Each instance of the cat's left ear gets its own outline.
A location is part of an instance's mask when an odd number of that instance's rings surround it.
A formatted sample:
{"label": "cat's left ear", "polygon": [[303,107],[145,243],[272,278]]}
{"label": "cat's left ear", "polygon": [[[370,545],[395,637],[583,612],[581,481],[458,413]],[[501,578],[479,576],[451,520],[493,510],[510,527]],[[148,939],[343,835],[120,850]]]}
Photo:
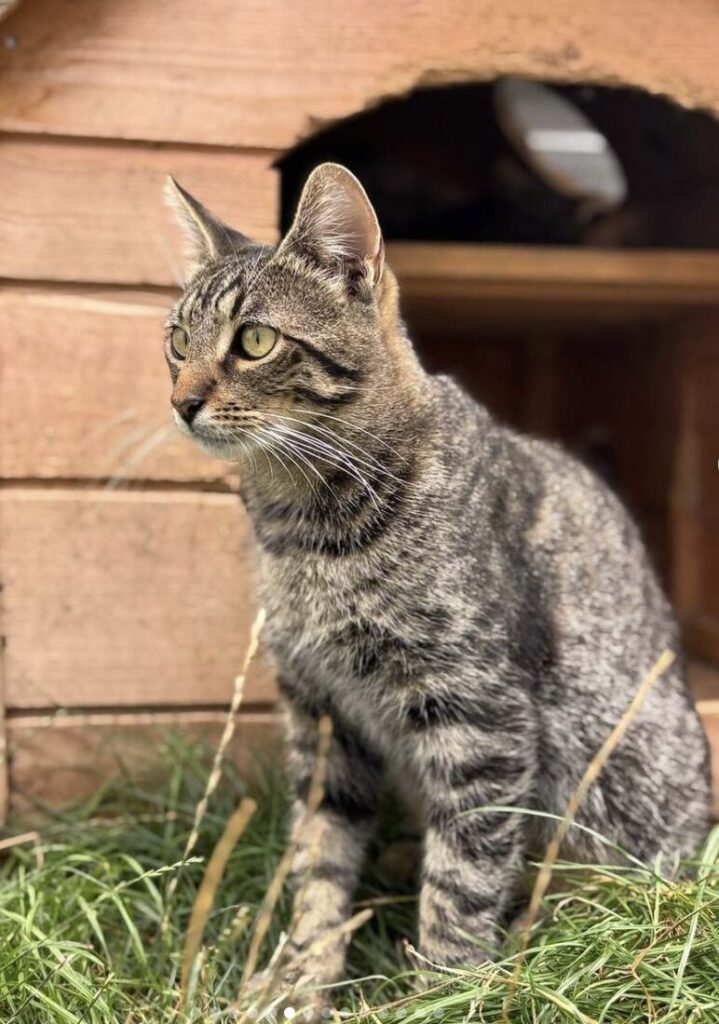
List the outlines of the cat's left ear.
{"label": "cat's left ear", "polygon": [[225,225],[188,192],[172,177],[168,175],[164,192],[166,203],[174,212],[183,232],[185,244],[186,276],[187,281],[203,266],[223,256],[240,253],[252,244],[251,240],[240,232]]}
{"label": "cat's left ear", "polygon": [[361,184],[351,172],[339,164],[325,163],[317,167],[310,175],[303,189],[293,224],[280,246],[280,251],[293,248],[301,251],[333,273],[344,276],[355,286],[360,278],[374,288],[381,279],[384,266],[384,245],[376,214]]}

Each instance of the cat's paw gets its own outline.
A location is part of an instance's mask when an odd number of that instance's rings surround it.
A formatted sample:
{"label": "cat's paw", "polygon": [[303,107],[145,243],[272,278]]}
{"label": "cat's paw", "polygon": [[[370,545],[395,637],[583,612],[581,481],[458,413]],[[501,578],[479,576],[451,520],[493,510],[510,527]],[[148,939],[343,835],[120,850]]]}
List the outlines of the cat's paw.
{"label": "cat's paw", "polygon": [[317,990],[310,976],[306,974],[300,975],[298,971],[288,971],[283,974],[276,971],[265,970],[257,973],[251,977],[242,990],[239,1002],[239,1007],[246,1019],[257,1022],[264,1021],[276,1021],[284,1019],[313,1024],[322,1024],[332,1016],[328,1002],[322,993]]}

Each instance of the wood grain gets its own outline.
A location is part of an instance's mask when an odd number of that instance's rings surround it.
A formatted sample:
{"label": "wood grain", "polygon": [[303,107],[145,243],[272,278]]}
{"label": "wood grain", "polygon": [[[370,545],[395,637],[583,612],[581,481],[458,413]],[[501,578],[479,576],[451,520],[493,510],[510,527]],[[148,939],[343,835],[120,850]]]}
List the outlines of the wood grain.
{"label": "wood grain", "polygon": [[572,336],[577,344],[603,329],[605,342],[610,342],[623,327],[670,323],[707,306],[717,307],[719,292],[719,255],[703,252],[591,250],[574,248],[441,243],[392,243],[387,246],[388,261],[400,280],[403,311],[412,329],[424,335],[445,338],[449,330],[455,340],[500,339],[524,336]]}
{"label": "wood grain", "polygon": [[[214,494],[13,489],[0,492],[3,563],[5,698],[7,708],[31,708],[223,704],[229,701],[235,676],[239,672],[256,609],[254,579],[255,550],[251,532],[236,497]],[[268,661],[261,658],[252,666],[245,699],[250,703],[274,701],[275,693]]]}
{"label": "wood grain", "polygon": [[[101,786],[118,777],[143,780],[154,779],[162,786],[163,748],[171,736],[181,736],[211,749],[216,745],[224,725],[224,716],[218,712],[170,712],[150,714],[132,712],[125,714],[78,714],[67,718],[26,715],[14,717],[9,726],[11,810],[22,813],[60,807],[67,802],[90,797]],[[235,736],[227,753],[244,773],[251,772],[257,758],[277,758],[281,750],[281,727],[277,716],[270,712],[244,712],[239,716]],[[713,770],[715,815],[719,818],[719,700],[703,698],[697,704],[710,742]]]}
{"label": "wood grain", "polygon": [[180,239],[171,213],[165,206],[162,193],[165,176],[170,173],[224,219],[259,241],[273,241],[279,219],[276,174],[266,153],[195,152],[169,147],[85,144],[16,138],[0,139],[0,276],[18,278],[176,286],[183,281]]}
{"label": "wood grain", "polygon": [[414,295],[482,297],[529,299],[543,297],[545,301],[592,301],[608,299],[624,303],[635,301],[641,303],[698,305],[717,304],[719,283],[719,253],[661,250],[612,250],[530,246],[488,245],[472,243],[438,243],[394,242],[387,246],[388,260],[402,283],[404,292]]}
{"label": "wood grain", "polygon": [[719,455],[719,419],[716,415],[717,391],[712,385],[719,384],[719,316],[713,315],[685,321],[677,331],[676,339],[679,358],[677,385],[680,413],[674,484],[672,494],[673,543],[676,567],[675,602],[683,619],[687,622],[687,647],[695,656],[719,662],[719,493],[717,459]]}
{"label": "wood grain", "polygon": [[[6,820],[9,803],[8,753],[8,745],[4,693],[4,653],[0,648],[0,825]],[[0,602],[0,636],[4,637],[2,617],[2,605]]]}
{"label": "wood grain", "polygon": [[[56,808],[69,802],[90,797],[102,786],[117,778],[163,783],[162,776],[168,762],[163,760],[163,751],[174,735],[214,751],[226,721],[222,712],[95,714],[50,718],[23,716],[13,718],[10,728],[10,776],[12,792],[11,810],[23,814],[46,807]],[[243,773],[250,773],[257,757],[277,756],[281,748],[281,729],[277,718],[272,712],[244,712],[238,717],[236,731],[227,753]]]}
{"label": "wood grain", "polygon": [[[169,422],[169,380],[162,352],[162,324],[173,293],[65,290],[9,286],[0,291],[0,356],[4,366],[0,379],[0,477],[28,479],[97,479],[123,475],[129,479],[221,483],[234,473],[230,465],[211,460],[173,431],[164,443],[152,451],[148,436]],[[498,352],[501,346],[487,326],[485,300],[472,303],[436,288],[433,318],[444,326],[439,339],[426,318],[420,320],[428,364],[485,378],[480,340]],[[596,265],[605,281],[610,275],[611,260],[604,254],[576,254],[565,260],[566,253],[544,262],[542,249],[531,258],[519,250],[516,256],[523,270],[495,258],[493,253],[468,247],[476,257],[472,277],[462,270],[463,288],[500,288],[502,273],[513,282],[515,309],[528,301],[525,290],[530,275],[538,287],[561,271],[570,276],[575,296],[590,285]],[[405,247],[392,248],[402,275],[405,304],[411,306],[429,278],[413,247],[410,261]],[[473,309],[473,338],[447,352],[447,331],[461,341],[461,310]],[[659,266],[659,285],[646,284],[648,306],[654,293],[668,285],[669,275],[662,260],[648,262]],[[622,355],[615,345],[612,361],[623,380]],[[647,283],[648,277],[644,254],[636,255],[643,269],[633,273]],[[616,281],[624,271],[629,277],[633,262],[619,257],[626,270],[614,270]],[[428,246],[437,261],[442,262],[444,246]],[[554,300],[555,316],[562,317],[563,303]],[[448,261],[460,277],[460,270],[452,255]],[[652,391],[644,387],[637,392],[638,399]],[[577,336],[578,349],[584,344],[581,334]]]}
{"label": "wood grain", "polygon": [[709,742],[714,796],[714,804],[713,808],[715,818],[719,818],[719,700],[701,700],[697,704]]}
{"label": "wood grain", "polygon": [[452,1],[439,5],[429,0],[349,0],[340,8],[326,0],[297,3],[287,0],[207,0],[202,5],[190,0],[33,0],[9,16],[4,30],[18,41],[16,47],[0,52],[0,129],[51,133],[284,148],[311,132],[318,123],[346,116],[386,96],[401,94],[423,83],[490,79],[502,74],[520,74],[549,80],[634,85],[672,96],[682,104],[719,110],[719,65],[716,60],[719,8],[713,0],[685,0],[678,31],[676,6],[648,0],[556,0]]}
{"label": "wood grain", "polygon": [[700,705],[705,702],[704,708],[711,702],[712,710],[719,712],[719,669],[714,665],[694,659],[687,664],[687,678],[690,690],[695,701]]}
{"label": "wood grain", "polygon": [[172,297],[145,293],[50,291],[46,289],[0,288],[0,478],[71,479],[112,478],[223,483],[235,472],[230,464],[209,459],[174,429],[168,429],[167,440],[154,450],[148,449],[150,435],[172,425],[169,406],[170,382],[163,354],[163,322]]}

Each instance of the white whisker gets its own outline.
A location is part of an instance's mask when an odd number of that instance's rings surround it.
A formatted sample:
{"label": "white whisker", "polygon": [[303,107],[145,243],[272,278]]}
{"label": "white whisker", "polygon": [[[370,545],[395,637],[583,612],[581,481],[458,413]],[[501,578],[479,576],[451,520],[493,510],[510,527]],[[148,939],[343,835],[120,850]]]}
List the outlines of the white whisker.
{"label": "white whisker", "polygon": [[[338,444],[338,449],[342,445],[347,445],[359,452],[367,460],[365,464],[383,474],[394,476],[383,465],[368,452],[359,445],[340,435],[335,431],[322,424],[310,423],[297,417],[292,417],[285,414],[272,413],[266,418],[296,423],[306,427],[311,431],[318,431]],[[313,436],[311,433],[303,436]]]}
{"label": "white whisker", "polygon": [[126,478],[129,470],[133,469],[141,463],[157,448],[168,441],[175,431],[171,425],[165,425],[152,433],[121,466],[105,486],[109,489],[113,489]]}
{"label": "white whisker", "polygon": [[299,432],[294,431],[288,436],[288,428],[280,426],[278,428],[283,434],[295,452],[301,450],[328,464],[345,470],[362,486],[367,490],[379,511],[379,501],[377,493],[359,469],[355,463],[347,454],[334,450],[328,445]]}

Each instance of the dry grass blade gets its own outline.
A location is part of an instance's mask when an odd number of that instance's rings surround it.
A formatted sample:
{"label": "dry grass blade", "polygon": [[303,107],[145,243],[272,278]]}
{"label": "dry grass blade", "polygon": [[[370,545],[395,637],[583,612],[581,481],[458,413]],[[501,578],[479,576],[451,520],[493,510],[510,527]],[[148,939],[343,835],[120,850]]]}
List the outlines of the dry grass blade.
{"label": "dry grass blade", "polygon": [[41,843],[41,837],[38,831],[35,830],[26,832],[0,840],[0,853],[11,849],[23,844],[30,843],[34,844],[36,861],[38,868],[42,868],[44,862],[44,858]]}
{"label": "dry grass blade", "polygon": [[351,934],[369,921],[375,915],[371,909],[365,909],[356,913],[339,925],[331,929],[324,934],[297,957],[288,965],[290,969],[301,966],[304,962],[320,953],[338,939]]}
{"label": "dry grass blade", "polygon": [[250,798],[245,798],[229,820],[221,837],[214,849],[209,861],[193,906],[184,945],[181,975],[180,996],[178,1010],[182,1010],[189,998],[189,988],[192,975],[207,919],[214,902],[215,895],[230,855],[236,844],[244,832],[257,807],[256,802]]}
{"label": "dry grass blade", "polygon": [[[183,861],[189,857],[199,838],[201,824],[207,809],[209,801],[221,778],[224,754],[235,730],[237,716],[242,700],[247,673],[250,665],[258,650],[260,636],[265,622],[266,614],[264,608],[260,608],[253,623],[243,666],[241,672],[235,679],[233,694],[221,739],[214,757],[211,771],[208,778],[203,795],[196,807],[192,829],[188,838],[183,855]],[[161,925],[161,932],[166,935],[172,903],[180,876],[179,872],[171,879],[167,890],[165,907]]]}
{"label": "dry grass blade", "polygon": [[[292,865],[298,846],[298,838],[289,845],[282,858],[271,881],[257,916],[243,973],[240,991],[240,995],[255,970],[260,948],[269,928],[274,910]],[[332,733],[332,723],[330,718],[326,716],[320,720],[318,727],[318,752],[312,779],[307,799],[306,810],[299,833],[309,826],[311,819],[318,809],[323,798],[328,756]]]}
{"label": "dry grass blade", "polygon": [[357,912],[345,921],[329,930],[307,948],[287,963],[283,962],[281,956],[276,956],[262,990],[258,995],[257,1002],[260,1006],[272,997],[281,975],[288,974],[296,978],[295,986],[302,983],[301,970],[303,964],[310,959],[319,955],[328,947],[338,940],[350,935],[369,921],[375,915],[372,910],[366,909]]}
{"label": "dry grass blade", "polygon": [[565,813],[548,846],[534,886],[525,922],[522,931],[520,950],[513,972],[503,1010],[502,1024],[508,1024],[510,1010],[532,930],[550,883],[554,866],[558,858],[562,842],[587,794],[614,750],[621,740],[655,684],[675,660],[675,654],[666,648],[641,682],[633,699],[620,719],[589,764],[567,806]]}

